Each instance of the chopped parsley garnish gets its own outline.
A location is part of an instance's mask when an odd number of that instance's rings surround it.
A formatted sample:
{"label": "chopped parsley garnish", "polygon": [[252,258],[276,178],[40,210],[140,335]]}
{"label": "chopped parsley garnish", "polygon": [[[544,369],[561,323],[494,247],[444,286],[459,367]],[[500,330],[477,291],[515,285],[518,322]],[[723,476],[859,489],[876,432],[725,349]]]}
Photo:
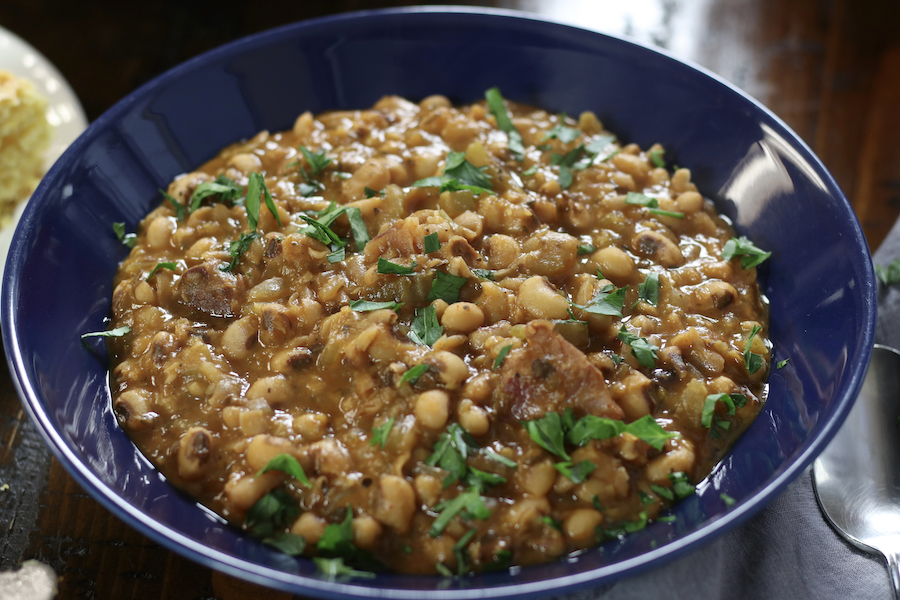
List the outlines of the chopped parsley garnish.
{"label": "chopped parsley garnish", "polygon": [[493,271],[485,269],[479,269],[475,268],[471,269],[472,273],[481,279],[491,281],[495,281],[495,277]]}
{"label": "chopped parsley garnish", "polygon": [[498,462],[503,465],[513,469],[517,468],[518,464],[514,461],[501,454],[500,454],[489,448],[484,450],[485,456],[490,459]]}
{"label": "chopped parsley garnish", "polygon": [[591,472],[597,468],[597,465],[588,460],[584,460],[575,465],[570,461],[555,463],[554,466],[558,471],[575,483],[579,484],[586,481]]}
{"label": "chopped parsley garnish", "polygon": [[454,545],[452,549],[457,561],[457,572],[459,576],[463,575],[471,570],[470,557],[466,548],[476,534],[476,530],[470,528]]}
{"label": "chopped parsley garnish", "polygon": [[570,302],[572,306],[590,314],[615,316],[622,317],[622,310],[627,289],[626,287],[617,289],[611,284],[606,284],[601,289],[591,300],[587,305],[581,305]]}
{"label": "chopped parsley garnish", "polygon": [[483,565],[483,570],[487,572],[494,571],[500,571],[509,569],[512,562],[512,552],[506,548],[496,551],[495,559]]}
{"label": "chopped parsley garnish", "polygon": [[365,198],[369,199],[377,195],[384,197],[384,191],[377,191],[370,188],[366,186],[364,189]]}
{"label": "chopped parsley garnish", "polygon": [[437,466],[449,472],[443,483],[444,489],[456,481],[465,479],[468,471],[466,460],[471,450],[478,450],[479,447],[472,437],[457,423],[452,423],[442,435],[434,447],[433,453],[426,459],[425,463],[430,466]]}
{"label": "chopped parsley garnish", "polygon": [[370,442],[370,446],[379,446],[384,449],[389,435],[394,425],[395,421],[394,417],[391,417],[379,426],[373,428],[373,433]]}
{"label": "chopped parsley garnish", "polygon": [[791,358],[787,358],[777,362],[776,367],[778,369],[780,369],[786,366],[790,359]]}
{"label": "chopped parsley garnish", "polygon": [[146,278],[145,281],[149,282],[154,275],[161,269],[166,269],[172,271],[176,271],[178,267],[177,263],[173,262],[159,262],[150,272]]}
{"label": "chopped parsley garnish", "polygon": [[415,385],[418,380],[425,372],[429,370],[430,366],[426,364],[418,364],[405,371],[401,377],[399,384],[401,386],[407,382],[411,385]]}
{"label": "chopped parsley garnish", "polygon": [[659,209],[659,204],[657,199],[638,193],[632,192],[628,192],[625,200],[627,204],[642,206],[646,208],[653,214],[661,216],[667,216],[682,219],[684,218],[684,213]]}
{"label": "chopped parsley garnish", "polygon": [[[614,143],[616,138],[611,134],[601,134],[591,142],[585,146],[585,151],[593,155],[597,155],[610,145]],[[611,158],[614,154],[610,155],[603,160]]]}
{"label": "chopped parsley garnish", "polygon": [[177,220],[180,221],[184,219],[186,211],[185,207],[174,198],[165,191],[161,189],[157,191],[159,191],[169,203],[173,209]]}
{"label": "chopped parsley garnish", "polygon": [[900,259],[895,258],[886,266],[875,264],[874,269],[878,280],[885,286],[893,285],[900,282]]}
{"label": "chopped parsley garnish", "polygon": [[80,336],[82,340],[91,337],[122,337],[131,332],[131,327],[126,325],[106,331],[91,332],[83,334]]}
{"label": "chopped parsley garnish", "polygon": [[666,163],[663,158],[664,150],[662,149],[654,149],[649,152],[648,155],[653,165],[658,168],[666,168]]}
{"label": "chopped parsley garnish", "polygon": [[626,330],[623,324],[617,336],[623,343],[631,347],[633,356],[637,359],[640,365],[650,369],[654,368],[657,355],[659,349],[648,340],[631,333]]}
{"label": "chopped parsley garnish", "polygon": [[298,503],[290,494],[283,490],[277,489],[265,495],[252,506],[248,511],[245,519],[244,526],[252,536],[264,539],[271,537],[293,523],[300,514],[300,508]]}
{"label": "chopped parsley garnish", "polygon": [[440,242],[438,236],[439,235],[435,232],[425,236],[423,242],[425,254],[429,254],[435,252],[440,249]]}
{"label": "chopped parsley garnish", "polygon": [[761,331],[761,327],[757,325],[754,325],[746,341],[743,353],[744,361],[749,374],[751,375],[763,367],[763,360],[761,355],[751,352],[753,338]]}
{"label": "chopped parsley garnish", "polygon": [[375,578],[377,574],[367,571],[358,570],[346,565],[343,558],[339,557],[333,558],[313,557],[313,561],[321,573],[329,578],[333,578],[343,576],[365,578]]}
{"label": "chopped parsley garnish", "polygon": [[429,177],[412,183],[412,187],[439,187],[439,192],[467,190],[475,194],[494,194],[490,178],[483,172],[484,168],[477,168],[465,159],[465,153],[451,151],[445,161],[444,175]]}
{"label": "chopped parsley garnish", "polygon": [[231,257],[231,263],[221,266],[220,269],[225,272],[232,272],[237,265],[241,257],[255,239],[259,238],[260,234],[254,231],[249,233],[242,234],[238,240],[229,243],[229,253]]}
{"label": "chopped parsley garnish", "polygon": [[660,285],[659,281],[658,274],[654,272],[650,272],[638,288],[638,301],[644,301],[654,306],[658,306]]}
{"label": "chopped parsley garnish", "polygon": [[274,470],[280,471],[299,481],[306,487],[310,487],[310,483],[302,467],[294,456],[285,453],[281,453],[271,459],[254,477],[255,478],[264,473]]}
{"label": "chopped parsley garnish", "polygon": [[437,318],[435,306],[429,305],[421,309],[416,309],[415,313],[408,336],[410,340],[419,345],[432,346],[443,334],[443,329]]}
{"label": "chopped parsley garnish", "polygon": [[370,239],[366,225],[359,208],[355,207],[346,207],[345,212],[350,224],[351,233],[354,239],[354,242],[357,252],[362,252],[365,246]]}
{"label": "chopped parsley garnish", "polygon": [[225,176],[220,174],[215,180],[201,183],[193,191],[189,205],[190,212],[194,212],[200,207],[203,200],[211,196],[218,196],[221,203],[232,204],[240,198],[243,192],[243,188],[233,180]]}
{"label": "chopped parsley garnish", "polygon": [[512,343],[500,349],[493,363],[492,369],[495,370],[499,369],[502,365],[506,357],[512,348]]}
{"label": "chopped parsley garnish", "polygon": [[[701,418],[701,425],[706,428],[711,428],[716,405],[719,402],[726,406],[728,416],[734,416],[736,411],[736,407],[743,407],[748,401],[747,397],[741,394],[717,393],[719,394],[711,394],[706,397],[702,411]],[[728,422],[728,426],[722,428],[727,429],[731,426]]]}
{"label": "chopped parsley garnish", "polygon": [[551,154],[551,164],[559,166],[559,184],[562,189],[567,189],[573,182],[573,170],[581,170],[586,168],[592,163],[592,157],[589,155],[583,159],[581,155],[585,153],[585,145],[580,145],[564,156],[557,154]]}
{"label": "chopped parsley garnish", "polygon": [[739,256],[741,259],[741,266],[745,270],[760,264],[771,256],[771,252],[766,252],[757,247],[745,236],[737,238],[733,238],[726,242],[722,252],[722,257],[727,261]]}
{"label": "chopped parsley garnish", "polygon": [[555,138],[565,144],[571,143],[581,135],[581,131],[575,128],[569,127],[564,124],[565,114],[563,113],[560,118],[560,122],[548,131],[543,139],[539,140],[542,142]]}
{"label": "chopped parsley garnish", "polygon": [[332,158],[327,157],[324,150],[317,153],[312,152],[304,146],[299,146],[299,150],[302,154],[311,168],[313,176],[317,175],[322,172],[325,168],[333,162]]}
{"label": "chopped parsley garnish", "polygon": [[339,207],[333,200],[328,207],[317,213],[315,219],[308,215],[303,214],[299,216],[308,224],[302,232],[332,249],[332,254],[336,255],[347,242],[343,240],[331,229],[331,225],[342,215],[347,216],[357,252],[361,252],[370,239],[367,228],[360,211],[357,207]]}
{"label": "chopped parsley garnish", "polygon": [[298,556],[302,554],[306,547],[306,541],[304,537],[300,535],[283,532],[263,539],[263,543],[270,545],[282,552],[291,556]]}
{"label": "chopped parsley garnish", "polygon": [[676,499],[682,499],[690,496],[694,494],[696,490],[685,472],[676,472],[668,474],[668,477],[673,485],[672,490]]}
{"label": "chopped parsley garnish", "polygon": [[459,301],[459,292],[468,280],[468,278],[455,275],[441,271],[436,271],[431,289],[426,299],[429,303],[437,299],[441,299],[450,304],[452,304]]}
{"label": "chopped parsley garnish", "polygon": [[137,237],[135,233],[125,233],[125,224],[122,222],[114,222],[112,225],[113,230],[118,240],[123,244],[132,249],[135,245]]}
{"label": "chopped parsley garnish", "polygon": [[563,421],[559,414],[554,412],[548,412],[542,418],[529,421],[519,422],[523,425],[533,441],[549,452],[568,461],[572,459],[564,449],[565,432],[563,428]]}
{"label": "chopped parsley garnish", "polygon": [[627,426],[623,421],[592,415],[586,415],[580,419],[570,428],[566,434],[566,440],[570,443],[576,446],[583,446],[591,440],[602,440],[615,437],[626,431]]}
{"label": "chopped parsley garnish", "polygon": [[524,153],[524,147],[521,135],[514,126],[508,114],[499,88],[495,87],[488,89],[485,93],[485,97],[487,101],[490,112],[494,115],[499,129],[507,134],[509,140],[508,145],[510,150],[514,155],[517,160],[522,161]]}
{"label": "chopped parsley garnish", "polygon": [[490,514],[477,488],[472,487],[461,493],[453,499],[440,502],[434,509],[441,514],[435,520],[429,532],[432,537],[436,537],[441,534],[453,518],[460,513],[467,519],[488,519]]}
{"label": "chopped parsley garnish", "polygon": [[333,251],[340,247],[344,246],[345,242],[335,233],[331,230],[329,226],[305,214],[299,214],[300,218],[308,224],[301,230],[302,232],[326,246],[333,247]]}
{"label": "chopped parsley garnish", "polygon": [[658,424],[652,415],[646,415],[626,425],[626,432],[632,434],[650,445],[657,450],[662,450],[666,440],[673,438],[678,437],[678,434],[667,431]]}
{"label": "chopped parsley garnish", "polygon": [[725,504],[725,505],[729,507],[734,505],[736,502],[734,498],[723,492],[724,493],[720,493],[720,497]]}
{"label": "chopped parsley garnish", "polygon": [[415,269],[418,265],[414,260],[409,267],[394,263],[381,257],[379,257],[377,264],[377,273],[382,274],[407,275],[412,275],[415,273]]}
{"label": "chopped parsley garnish", "polygon": [[332,252],[326,255],[326,260],[332,264],[337,263],[343,261],[346,257],[346,248],[343,246]]}
{"label": "chopped parsley garnish", "polygon": [[262,175],[254,172],[249,174],[248,180],[247,197],[245,203],[249,229],[253,230],[257,230],[260,208],[260,197],[262,194],[266,206],[280,227],[282,226],[281,220],[276,207]]}
{"label": "chopped parsley garnish", "polygon": [[473,467],[467,467],[466,481],[469,486],[476,487],[481,492],[486,491],[487,487],[501,484],[507,482],[506,478],[496,474],[479,470]]}
{"label": "chopped parsley garnish", "polygon": [[529,177],[534,175],[537,171],[539,165],[535,164],[523,171],[522,171],[521,175],[525,177]]}
{"label": "chopped parsley garnish", "polygon": [[583,243],[578,246],[577,251],[577,255],[583,255],[590,254],[596,251],[596,247],[591,244],[587,243]]}
{"label": "chopped parsley garnish", "polygon": [[363,300],[350,301],[350,308],[355,311],[360,312],[365,312],[383,309],[390,309],[396,311],[405,304],[401,302],[387,301],[382,302]]}
{"label": "chopped parsley garnish", "polygon": [[551,527],[558,530],[558,531],[562,531],[562,521],[554,519],[548,515],[546,515],[541,518],[542,522]]}

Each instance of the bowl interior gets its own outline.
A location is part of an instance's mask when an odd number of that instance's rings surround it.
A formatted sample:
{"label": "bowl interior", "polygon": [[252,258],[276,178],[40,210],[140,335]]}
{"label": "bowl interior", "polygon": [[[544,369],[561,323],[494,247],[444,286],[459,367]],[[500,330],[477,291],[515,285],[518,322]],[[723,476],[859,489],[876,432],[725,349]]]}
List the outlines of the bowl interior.
{"label": "bowl interior", "polygon": [[[583,30],[502,12],[414,10],[351,14],[297,24],[244,39],[180,66],[130,95],[92,125],[52,168],[30,203],[15,237],[3,281],[1,330],[14,377],[30,413],[58,457],[79,483],[121,518],[160,543],[202,563],[245,578],[298,593],[320,596],[449,597],[529,596],[605,582],[675,556],[746,519],[805,468],[833,435],[858,392],[870,355],[874,328],[875,284],[868,249],[852,210],[830,175],[802,142],[773,115],[716,77],[641,45]],[[92,346],[103,358],[85,350],[79,334],[105,329],[114,271],[128,251],[113,235],[112,222],[124,221],[129,232],[160,200],[159,188],[214,156],[223,146],[263,130],[287,130],[302,111],[369,107],[384,94],[398,94],[414,100],[440,92],[455,102],[473,102],[496,84],[507,98],[573,114],[590,109],[625,142],[664,144],[668,161],[691,168],[697,185],[757,245],[774,253],[761,273],[771,305],[771,336],[776,360],[791,358],[786,367],[771,372],[769,401],[761,415],[693,496],[676,506],[674,523],[652,523],[646,530],[564,561],[453,581],[435,577],[380,575],[374,580],[328,582],[318,577],[311,561],[291,559],[244,536],[170,486],[142,456],[117,425],[111,410],[102,342]],[[737,501],[729,507],[722,493]]]}

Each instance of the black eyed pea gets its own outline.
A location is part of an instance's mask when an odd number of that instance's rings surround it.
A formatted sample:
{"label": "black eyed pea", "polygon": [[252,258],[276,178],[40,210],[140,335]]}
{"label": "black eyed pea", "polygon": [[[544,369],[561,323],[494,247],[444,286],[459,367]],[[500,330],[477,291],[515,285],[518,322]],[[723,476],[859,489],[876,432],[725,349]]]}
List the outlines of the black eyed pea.
{"label": "black eyed pea", "polygon": [[328,418],[325,414],[317,413],[304,413],[294,418],[292,426],[295,433],[299,434],[304,442],[313,442],[322,439],[328,430]]}
{"label": "black eyed pea", "polygon": [[261,498],[280,484],[284,479],[284,474],[278,471],[269,471],[256,477],[251,474],[240,475],[229,479],[225,486],[225,494],[230,503],[239,511],[247,511]]}
{"label": "black eyed pea", "polygon": [[434,430],[441,430],[445,425],[449,415],[449,397],[447,393],[442,390],[435,389],[424,392],[417,397],[414,409],[415,415],[417,419],[424,427]]}
{"label": "black eyed pea", "polygon": [[176,228],[175,218],[163,216],[158,216],[151,221],[147,229],[146,241],[149,247],[155,250],[163,249],[170,246],[172,234]]}
{"label": "black eyed pea", "polygon": [[152,286],[147,281],[142,280],[134,287],[134,297],[137,302],[145,304],[153,304],[156,300],[156,293]]}
{"label": "black eyed pea", "polygon": [[471,399],[465,398],[459,402],[457,410],[457,415],[460,425],[470,434],[474,436],[479,436],[487,434],[490,428],[490,420],[487,411],[483,408],[474,404]]}
{"label": "black eyed pea", "polygon": [[671,439],[667,444],[671,449],[665,453],[651,460],[645,471],[646,478],[651,482],[660,485],[670,485],[669,474],[679,472],[685,472],[690,473],[694,465],[695,457],[693,446],[688,440],[682,438],[675,442]]}
{"label": "black eyed pea", "polygon": [[377,489],[374,516],[378,521],[394,530],[402,535],[408,533],[416,506],[416,494],[411,485],[402,477],[395,475],[382,475],[379,479]]}
{"label": "black eyed pea", "polygon": [[451,352],[444,350],[439,351],[435,351],[427,361],[433,369],[437,371],[444,388],[450,390],[454,390],[460,387],[468,378],[470,374],[468,367],[463,359]]}
{"label": "black eyed pea", "polygon": [[192,172],[181,176],[174,180],[169,186],[167,190],[168,194],[183,204],[187,204],[195,188],[200,184],[212,179],[211,175],[201,172]]}
{"label": "black eyed pea", "polygon": [[251,153],[240,153],[231,157],[226,164],[227,167],[235,169],[245,175],[254,172],[259,172],[262,167],[262,163],[259,157]]}
{"label": "black eyed pea", "polygon": [[534,276],[525,280],[520,287],[517,302],[532,318],[541,319],[567,319],[569,306],[567,300],[558,294],[556,290],[542,276]]}
{"label": "black eyed pea", "polygon": [[634,262],[630,256],[620,248],[613,246],[609,246],[598,250],[592,254],[590,259],[592,263],[600,269],[604,276],[620,282],[631,277],[635,268]]}
{"label": "black eyed pea", "polygon": [[681,192],[675,199],[675,202],[678,210],[686,214],[698,212],[703,206],[703,198],[698,192],[692,191]]}
{"label": "black eyed pea", "polygon": [[457,302],[448,306],[444,311],[441,322],[444,328],[456,333],[467,334],[484,325],[485,317],[483,311],[475,304],[468,302]]}
{"label": "black eyed pea", "polygon": [[590,508],[580,508],[572,511],[566,516],[563,522],[563,531],[566,537],[571,543],[581,546],[593,544],[596,540],[596,528],[603,523],[603,515],[597,510]]}
{"label": "black eyed pea", "polygon": [[179,443],[178,458],[178,474],[185,479],[195,480],[203,476],[210,463],[213,446],[213,438],[211,433],[203,427],[191,427],[182,437]]}
{"label": "black eyed pea", "polygon": [[649,257],[661,265],[668,268],[680,266],[684,263],[685,259],[678,245],[661,233],[653,230],[645,230],[637,232],[632,238],[631,243],[632,250],[638,254]]}
{"label": "black eyed pea", "polygon": [[265,434],[261,434],[253,437],[247,447],[246,459],[249,466],[255,473],[263,469],[272,459],[281,454],[293,454],[295,449],[292,443],[288,439]]}
{"label": "black eyed pea", "polygon": [[313,544],[317,543],[324,533],[327,523],[325,519],[316,515],[311,512],[304,512],[293,524],[290,531],[293,534],[303,536],[308,544]]}
{"label": "black eyed pea", "polygon": [[377,157],[368,160],[361,166],[356,171],[350,178],[342,183],[342,191],[346,197],[356,199],[363,198],[365,195],[364,191],[366,187],[373,190],[378,191],[384,189],[387,185],[391,183],[391,173],[384,159]]}
{"label": "black eyed pea", "polygon": [[247,315],[230,324],[222,336],[222,349],[227,358],[240,360],[249,356],[250,350],[257,341],[259,329],[258,318],[254,315]]}
{"label": "black eyed pea", "polygon": [[309,135],[315,128],[315,121],[311,112],[306,111],[297,118],[294,124],[293,129],[294,134],[300,138],[303,138]]}
{"label": "black eyed pea", "polygon": [[418,474],[415,478],[413,482],[416,494],[420,503],[421,504],[430,508],[435,506],[439,502],[443,488],[442,481],[433,475],[429,474]]}
{"label": "black eyed pea", "polygon": [[115,411],[119,420],[128,429],[134,431],[145,430],[152,426],[158,414],[150,410],[150,393],[144,390],[133,389],[135,390],[127,390],[119,395],[114,404]]}
{"label": "black eyed pea", "polygon": [[250,401],[264,399],[269,406],[276,407],[283,404],[289,400],[292,395],[292,390],[290,385],[286,379],[280,375],[260,378],[251,385],[246,394],[246,398]]}
{"label": "black eyed pea", "polygon": [[356,517],[352,520],[353,538],[353,543],[357,546],[364,549],[373,549],[384,531],[380,523],[372,517],[367,515],[361,515]]}
{"label": "black eyed pea", "polygon": [[535,497],[541,498],[547,495],[553,487],[555,481],[558,474],[551,460],[545,460],[523,468],[517,469],[516,476],[522,489],[526,492]]}

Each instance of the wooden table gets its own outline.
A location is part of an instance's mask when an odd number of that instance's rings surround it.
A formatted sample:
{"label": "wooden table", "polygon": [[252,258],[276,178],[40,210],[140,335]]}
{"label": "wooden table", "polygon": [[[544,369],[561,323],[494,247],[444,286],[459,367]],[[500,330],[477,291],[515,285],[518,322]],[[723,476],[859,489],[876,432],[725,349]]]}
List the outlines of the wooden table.
{"label": "wooden table", "polygon": [[[851,200],[874,250],[900,214],[900,49],[900,2],[889,0],[497,0],[493,2],[444,2],[525,10],[655,44],[718,73],[767,105],[805,140],[828,167]],[[6,368],[0,366],[0,569],[14,568],[31,557],[51,565],[61,577],[59,598],[243,600],[264,595],[272,600],[290,599],[290,594],[268,591],[200,566],[158,546],[118,520],[80,489],[50,454],[23,411]],[[91,120],[136,87],[187,58],[243,36],[279,25],[329,13],[412,4],[404,1],[351,0],[212,3],[198,0],[148,0],[138,3],[7,0],[0,5],[0,24],[29,41],[58,66],[81,99]]]}

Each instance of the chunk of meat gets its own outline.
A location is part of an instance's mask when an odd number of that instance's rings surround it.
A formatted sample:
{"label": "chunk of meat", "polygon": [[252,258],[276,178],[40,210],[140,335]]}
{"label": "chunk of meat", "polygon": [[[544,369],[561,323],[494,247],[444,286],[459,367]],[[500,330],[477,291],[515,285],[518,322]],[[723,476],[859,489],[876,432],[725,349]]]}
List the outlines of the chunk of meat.
{"label": "chunk of meat", "polygon": [[525,346],[511,351],[503,363],[500,384],[498,388],[499,412],[509,414],[517,420],[531,420],[540,418],[549,412],[562,412],[570,406],[578,415],[588,414],[622,420],[624,414],[621,408],[610,396],[602,373],[590,363],[584,353],[557,334],[551,321],[537,320],[526,325]]}
{"label": "chunk of meat", "polygon": [[243,303],[242,297],[245,292],[243,282],[232,274],[221,271],[214,262],[207,262],[188,269],[179,280],[176,291],[179,302],[199,312],[213,317],[226,318],[234,318],[240,315],[240,308]]}

